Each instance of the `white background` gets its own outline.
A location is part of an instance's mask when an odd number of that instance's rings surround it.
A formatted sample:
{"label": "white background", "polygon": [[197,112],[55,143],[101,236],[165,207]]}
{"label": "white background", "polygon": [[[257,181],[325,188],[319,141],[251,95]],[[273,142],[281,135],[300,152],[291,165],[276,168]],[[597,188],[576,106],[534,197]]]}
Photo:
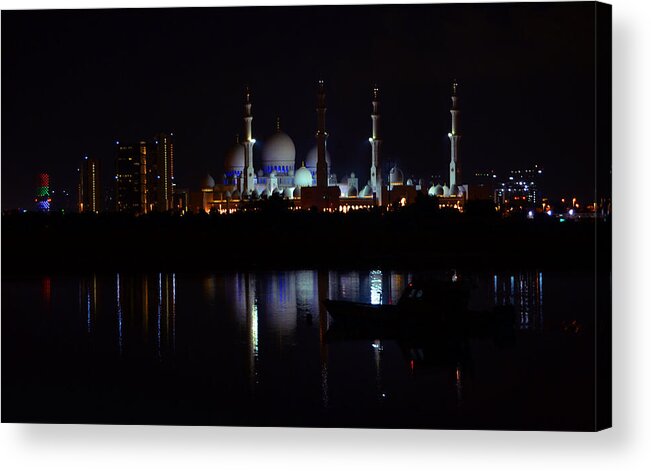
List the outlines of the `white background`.
{"label": "white background", "polygon": [[[211,427],[107,426],[0,424],[0,464],[5,469],[104,469],[152,467],[163,469],[308,469],[366,468],[395,470],[449,466],[459,469],[537,470],[542,469],[651,469],[650,391],[651,351],[649,249],[650,244],[648,191],[651,181],[649,142],[651,133],[650,100],[651,15],[648,2],[641,0],[613,0],[613,159],[614,243],[613,285],[614,303],[614,425],[612,429],[598,433],[502,432],[470,431],[416,431],[233,428]],[[49,0],[20,2],[0,0],[1,9],[160,6],[184,6],[180,0],[92,1]],[[237,3],[193,0],[192,6],[211,6]],[[251,2],[247,4],[293,4],[302,2]]]}

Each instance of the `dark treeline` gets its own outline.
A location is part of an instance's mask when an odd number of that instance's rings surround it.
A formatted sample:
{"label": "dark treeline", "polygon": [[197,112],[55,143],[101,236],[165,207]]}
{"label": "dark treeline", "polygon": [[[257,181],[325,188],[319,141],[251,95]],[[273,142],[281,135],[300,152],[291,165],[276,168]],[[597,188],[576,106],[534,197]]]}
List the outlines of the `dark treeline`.
{"label": "dark treeline", "polygon": [[594,269],[596,233],[605,247],[610,247],[610,223],[596,220],[564,221],[541,215],[532,220],[519,216],[504,218],[493,212],[491,205],[469,202],[465,213],[437,209],[431,202],[424,200],[410,206],[383,213],[376,210],[341,213],[321,213],[314,211],[292,211],[271,201],[254,212],[240,212],[228,215],[208,214],[174,214],[152,213],[138,217],[116,213],[86,214],[28,213],[2,216],[2,275],[6,277],[25,273],[50,273],[92,271],[127,271],[313,268],[351,268],[360,269],[378,267],[415,269],[462,268],[511,268]]}

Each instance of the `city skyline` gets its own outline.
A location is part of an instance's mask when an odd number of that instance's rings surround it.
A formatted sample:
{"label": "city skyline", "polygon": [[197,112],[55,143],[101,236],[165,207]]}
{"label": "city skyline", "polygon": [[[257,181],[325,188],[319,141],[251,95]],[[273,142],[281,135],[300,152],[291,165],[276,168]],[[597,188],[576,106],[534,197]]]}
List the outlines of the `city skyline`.
{"label": "city skyline", "polygon": [[[369,177],[369,89],[376,82],[382,91],[383,160],[398,163],[407,176],[445,175],[449,161],[449,92],[452,79],[459,80],[464,138],[461,149],[465,175],[489,168],[499,172],[541,164],[546,172],[545,193],[555,196],[572,192],[585,201],[594,190],[593,72],[591,26],[584,20],[586,4],[518,6],[505,4],[483,8],[477,5],[457,5],[306,7],[241,9],[233,8],[203,9],[3,12],[3,96],[3,209],[27,205],[33,198],[34,174],[48,171],[59,188],[75,189],[77,161],[85,154],[97,158],[109,174],[115,158],[114,141],[135,141],[167,129],[175,132],[175,182],[182,187],[196,188],[205,172],[219,177],[226,152],[241,129],[241,89],[250,83],[254,99],[255,160],[259,161],[261,146],[273,132],[277,116],[297,147],[297,166],[315,142],[313,83],[324,78],[328,95],[328,148],[337,177],[355,172],[363,185]],[[119,23],[135,34],[128,39],[103,34],[105,27]],[[345,12],[354,26],[330,30],[340,12]],[[248,24],[257,34],[243,38],[237,24]],[[125,73],[144,60],[150,73]],[[53,34],[59,40],[45,45],[39,42],[42,34]],[[553,32],[548,30],[550,18],[557,20]],[[295,34],[304,34],[305,41],[293,41]],[[40,137],[23,144],[34,132]],[[28,39],[20,31],[31,31]]]}

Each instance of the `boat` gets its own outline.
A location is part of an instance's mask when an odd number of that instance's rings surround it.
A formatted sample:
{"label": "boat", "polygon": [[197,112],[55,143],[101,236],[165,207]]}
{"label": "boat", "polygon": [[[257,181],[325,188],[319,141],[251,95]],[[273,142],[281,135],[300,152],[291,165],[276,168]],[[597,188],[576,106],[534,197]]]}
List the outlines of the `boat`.
{"label": "boat", "polygon": [[325,299],[323,303],[333,320],[338,323],[353,324],[383,328],[390,328],[412,322],[425,323],[449,324],[458,322],[467,310],[470,291],[470,287],[461,281],[421,280],[416,280],[409,283],[396,305],[369,304],[356,302]]}

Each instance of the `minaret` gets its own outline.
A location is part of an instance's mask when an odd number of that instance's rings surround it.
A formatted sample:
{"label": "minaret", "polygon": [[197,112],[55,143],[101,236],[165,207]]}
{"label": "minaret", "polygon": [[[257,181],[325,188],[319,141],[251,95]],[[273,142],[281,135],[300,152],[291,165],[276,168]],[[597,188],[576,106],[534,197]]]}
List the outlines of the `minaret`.
{"label": "minaret", "polygon": [[382,179],[380,161],[380,147],[381,141],[379,137],[379,90],[377,86],[374,86],[372,100],[372,136],[369,140],[372,147],[370,175],[371,188],[376,195],[377,202],[380,207],[382,204]]}
{"label": "minaret", "polygon": [[244,139],[243,143],[245,150],[244,174],[243,187],[246,194],[251,194],[254,189],[254,182],[253,153],[253,146],[256,141],[252,137],[252,121],[251,106],[252,106],[250,98],[251,93],[248,85],[245,89],[245,97],[244,130]]}
{"label": "minaret", "polygon": [[447,134],[450,139],[451,145],[450,179],[450,189],[455,185],[461,185],[461,167],[458,158],[459,143],[462,135],[458,133],[459,129],[459,115],[460,111],[458,105],[457,89],[458,85],[456,78],[453,83],[452,106],[450,111],[451,115],[451,132]]}
{"label": "minaret", "polygon": [[326,109],[324,84],[323,80],[319,80],[317,92],[317,131],[316,135],[317,143],[316,187],[323,189],[327,188],[328,184],[328,180],[326,156],[326,145],[327,133],[325,130],[325,115]]}

